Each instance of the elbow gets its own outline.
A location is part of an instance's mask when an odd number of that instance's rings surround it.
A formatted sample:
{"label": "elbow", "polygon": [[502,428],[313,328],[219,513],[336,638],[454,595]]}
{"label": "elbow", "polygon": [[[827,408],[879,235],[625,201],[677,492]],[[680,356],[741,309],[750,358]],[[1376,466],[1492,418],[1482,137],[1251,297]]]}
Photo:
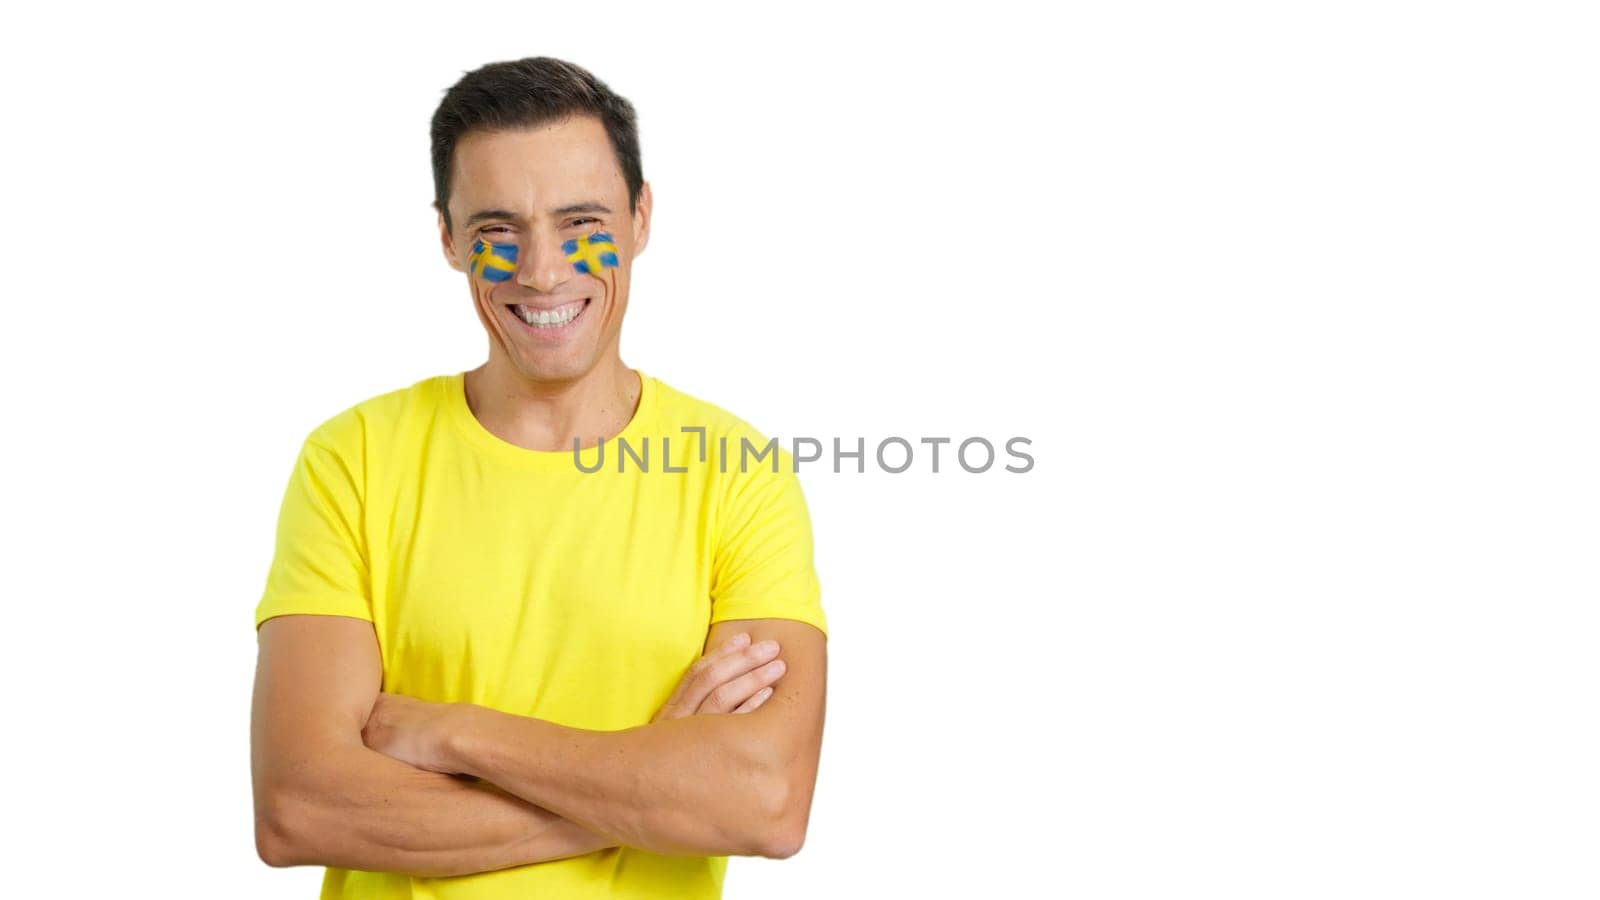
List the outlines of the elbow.
{"label": "elbow", "polygon": [[306,864],[295,847],[294,832],[285,809],[286,804],[280,796],[257,799],[255,821],[255,840],[258,856],[266,865],[276,868],[283,868]]}
{"label": "elbow", "polygon": [[760,825],[759,833],[752,836],[755,847],[754,855],[772,859],[786,859],[794,856],[802,849],[805,840],[811,802],[811,784],[800,785],[792,777],[781,775],[772,779],[767,789],[762,792],[759,814],[751,818]]}
{"label": "elbow", "polygon": [[258,855],[262,862],[271,867],[283,868],[295,865],[286,842],[281,835],[272,831],[270,827],[258,821],[256,827],[256,847]]}
{"label": "elbow", "polygon": [[771,859],[787,859],[797,854],[803,846],[805,835],[804,824],[777,831],[766,839],[761,850],[758,855]]}

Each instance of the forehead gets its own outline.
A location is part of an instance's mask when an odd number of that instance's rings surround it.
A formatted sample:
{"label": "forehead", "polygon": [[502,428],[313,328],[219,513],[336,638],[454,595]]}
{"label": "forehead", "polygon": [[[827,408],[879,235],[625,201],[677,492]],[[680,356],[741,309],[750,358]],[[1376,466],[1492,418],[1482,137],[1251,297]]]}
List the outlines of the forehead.
{"label": "forehead", "polygon": [[469,214],[471,210],[488,206],[531,212],[552,208],[575,200],[604,199],[616,210],[626,207],[626,185],[604,128],[597,117],[579,116],[538,128],[468,133],[457,144],[454,152],[450,198],[452,216]]}

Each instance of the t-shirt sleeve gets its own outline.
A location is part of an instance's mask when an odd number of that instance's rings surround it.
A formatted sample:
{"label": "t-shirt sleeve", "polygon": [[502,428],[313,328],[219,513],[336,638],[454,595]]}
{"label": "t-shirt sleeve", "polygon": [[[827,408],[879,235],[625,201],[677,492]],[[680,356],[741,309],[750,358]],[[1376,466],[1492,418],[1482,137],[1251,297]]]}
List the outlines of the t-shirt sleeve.
{"label": "t-shirt sleeve", "polygon": [[753,464],[750,470],[731,476],[718,536],[712,580],[712,623],[733,619],[762,618],[787,618],[811,623],[826,635],[827,629],[813,557],[813,536],[807,505],[789,454],[779,451],[777,472],[773,472],[771,463]]}
{"label": "t-shirt sleeve", "polygon": [[362,524],[363,497],[358,454],[336,450],[313,433],[303,444],[284,493],[276,529],[275,548],[263,594],[255,611],[255,628],[271,617],[287,614],[320,614],[348,616],[372,621],[371,582]]}

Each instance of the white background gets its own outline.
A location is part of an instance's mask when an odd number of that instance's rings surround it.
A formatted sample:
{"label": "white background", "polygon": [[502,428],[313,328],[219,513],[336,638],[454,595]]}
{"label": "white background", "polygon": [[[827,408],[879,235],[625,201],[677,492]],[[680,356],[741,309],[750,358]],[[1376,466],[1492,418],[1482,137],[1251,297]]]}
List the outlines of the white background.
{"label": "white background", "polygon": [[[446,86],[480,63],[543,53],[584,64],[635,104],[657,209],[651,245],[636,265],[623,359],[776,435],[1032,438],[1033,472],[804,473],[831,630],[829,716],[808,844],[793,860],[733,859],[726,896],[1403,897],[1594,897],[1600,889],[1597,682],[1597,255],[1600,227],[1597,30],[1578,5],[1388,3],[977,5],[966,11],[534,4],[395,9],[72,6],[69,19],[9,18],[4,29],[5,654],[8,883],[18,896],[315,897],[321,869],[269,869],[254,854],[248,756],[254,613],[270,559],[276,511],[298,444],[313,425],[362,398],[482,362],[487,346],[462,278],[441,260],[430,205],[427,120]],[[709,240],[737,248],[709,261]]]}

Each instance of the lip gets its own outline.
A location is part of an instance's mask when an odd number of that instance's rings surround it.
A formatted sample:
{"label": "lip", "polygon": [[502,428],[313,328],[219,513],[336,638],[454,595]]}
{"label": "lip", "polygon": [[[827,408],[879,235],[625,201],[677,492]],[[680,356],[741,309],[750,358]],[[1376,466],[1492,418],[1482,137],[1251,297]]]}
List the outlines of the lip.
{"label": "lip", "polygon": [[[554,304],[501,304],[507,315],[521,331],[537,341],[558,342],[577,332],[593,303],[593,298],[585,297],[578,300]],[[548,311],[562,308],[580,302],[584,304],[578,314],[565,324],[558,327],[539,327],[527,324],[515,311],[513,307],[520,305],[527,309],[538,311]]]}
{"label": "lip", "polygon": [[533,303],[525,302],[503,304],[508,307],[519,305],[537,312],[556,310],[579,302],[590,301],[592,297],[584,296],[555,302]]}

